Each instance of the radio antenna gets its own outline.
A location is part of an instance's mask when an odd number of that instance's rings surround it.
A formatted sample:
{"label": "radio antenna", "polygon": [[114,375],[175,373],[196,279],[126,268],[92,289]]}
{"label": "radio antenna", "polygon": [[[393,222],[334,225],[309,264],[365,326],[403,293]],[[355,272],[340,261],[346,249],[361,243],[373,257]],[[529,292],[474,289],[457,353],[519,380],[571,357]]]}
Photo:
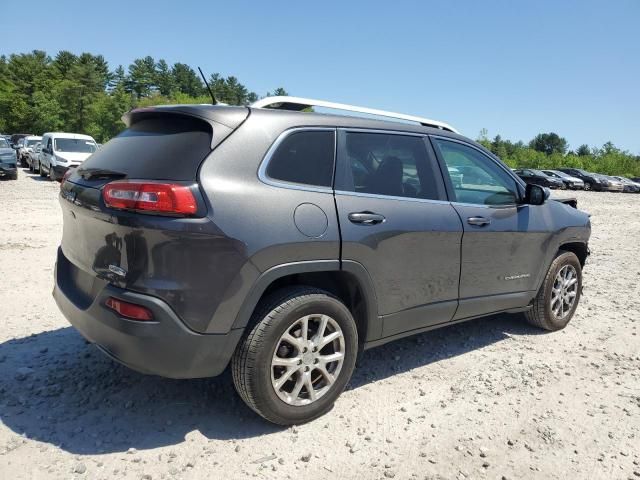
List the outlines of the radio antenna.
{"label": "radio antenna", "polygon": [[212,101],[212,105],[215,105],[219,102],[217,102],[213,93],[200,67],[199,66],[197,67],[204,82],[210,94]]}

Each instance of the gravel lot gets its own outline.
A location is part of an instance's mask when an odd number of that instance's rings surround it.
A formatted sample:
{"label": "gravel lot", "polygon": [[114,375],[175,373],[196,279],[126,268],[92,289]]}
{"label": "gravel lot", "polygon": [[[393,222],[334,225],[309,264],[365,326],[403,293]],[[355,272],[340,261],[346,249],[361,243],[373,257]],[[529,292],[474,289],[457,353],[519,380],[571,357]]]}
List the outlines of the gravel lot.
{"label": "gravel lot", "polygon": [[54,256],[61,234],[61,215],[57,199],[58,185],[22,170],[18,181],[0,181],[0,459],[0,478],[154,478],[419,478],[567,478],[640,479],[640,471],[640,219],[640,195],[558,192],[553,195],[577,196],[581,207],[593,214],[592,254],[585,270],[585,295],[571,324],[564,331],[548,335],[529,327],[518,316],[497,316],[419,335],[365,353],[350,384],[330,414],[310,424],[285,430],[266,423],[246,408],[235,394],[228,374],[212,380],[176,381],[134,373],[108,359],[74,332],[59,312],[51,296]]}

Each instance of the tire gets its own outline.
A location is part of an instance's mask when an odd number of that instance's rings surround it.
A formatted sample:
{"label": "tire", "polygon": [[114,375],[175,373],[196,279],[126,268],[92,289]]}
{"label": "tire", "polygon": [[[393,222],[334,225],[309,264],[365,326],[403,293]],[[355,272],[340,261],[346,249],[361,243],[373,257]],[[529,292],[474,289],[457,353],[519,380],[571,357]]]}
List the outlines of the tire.
{"label": "tire", "polygon": [[[582,274],[581,265],[576,255],[572,252],[560,251],[552,263],[547,273],[540,289],[533,301],[533,307],[524,314],[530,324],[549,331],[563,330],[572,318],[579,303],[582,287]],[[575,282],[565,288],[559,277],[568,278],[567,271],[575,273]],[[566,300],[572,298],[570,305]]]}
{"label": "tire", "polygon": [[49,176],[52,181],[58,181],[59,179],[56,174],[54,169],[50,166],[49,171]]}
{"label": "tire", "polygon": [[42,164],[40,164],[39,167],[39,173],[40,177],[45,178],[48,176],[48,173],[44,171]]}
{"label": "tire", "polygon": [[[312,420],[328,412],[349,381],[355,365],[358,347],[357,329],[351,313],[341,301],[326,291],[309,287],[290,287],[278,291],[268,297],[258,305],[246,334],[237,347],[231,362],[234,385],[241,398],[254,411],[270,422],[281,425],[301,424]],[[338,332],[343,334],[317,351],[312,347],[322,321],[327,325],[322,331],[334,336]],[[336,354],[342,348],[342,363],[338,360],[328,363],[317,359]],[[305,343],[301,327],[307,318],[307,329],[309,342]],[[325,376],[318,367],[314,367],[313,355],[329,374]],[[309,379],[315,400],[313,400],[304,382]],[[287,366],[274,366],[271,361],[288,361]],[[297,343],[290,343],[283,338],[286,334]],[[301,345],[306,345],[310,348],[304,351]],[[284,383],[277,389],[278,380]]]}
{"label": "tire", "polygon": [[592,190],[592,186],[591,183],[587,182],[585,182],[584,186],[584,190],[586,191],[590,191]]}

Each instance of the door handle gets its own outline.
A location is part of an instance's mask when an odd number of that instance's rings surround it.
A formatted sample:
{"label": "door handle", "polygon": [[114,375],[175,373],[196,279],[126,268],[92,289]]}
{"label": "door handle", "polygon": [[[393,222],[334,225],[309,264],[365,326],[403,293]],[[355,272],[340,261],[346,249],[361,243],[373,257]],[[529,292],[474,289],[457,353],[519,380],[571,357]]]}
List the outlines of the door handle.
{"label": "door handle", "polygon": [[483,217],[469,217],[467,221],[470,225],[481,226],[485,226],[490,224],[491,223],[490,219]]}
{"label": "door handle", "polygon": [[351,222],[356,224],[369,225],[375,225],[380,224],[386,221],[386,218],[382,215],[371,212],[366,211],[364,212],[354,212],[349,214],[348,217]]}

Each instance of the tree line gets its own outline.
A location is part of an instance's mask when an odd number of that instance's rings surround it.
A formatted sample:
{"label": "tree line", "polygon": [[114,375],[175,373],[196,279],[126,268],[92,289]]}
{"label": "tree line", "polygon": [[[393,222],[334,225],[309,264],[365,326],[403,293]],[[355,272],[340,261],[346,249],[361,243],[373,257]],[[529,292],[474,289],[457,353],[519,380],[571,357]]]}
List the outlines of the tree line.
{"label": "tree line", "polygon": [[[203,82],[194,69],[183,63],[168,64],[163,58],[157,60],[150,56],[136,59],[125,69],[121,64],[112,70],[102,55],[87,53],[76,55],[68,51],[60,51],[53,58],[40,49],[28,53],[0,56],[0,133],[42,133],[48,131],[68,131],[91,134],[98,142],[105,142],[125,128],[120,119],[123,113],[135,107],[163,104],[194,103],[210,103],[210,98]],[[640,176],[640,157],[618,148],[608,141],[601,147],[580,146],[574,151],[568,151],[568,141],[555,133],[541,133],[528,143],[503,140],[498,134],[491,140],[483,129],[477,140],[512,167],[541,168],[573,167],[613,175]],[[245,105],[256,101],[260,96],[250,90],[235,77],[212,73],[208,81],[217,100],[232,105]],[[272,91],[265,95],[288,95],[282,87]]]}
{"label": "tree line", "polygon": [[496,135],[493,139],[489,139],[487,130],[483,129],[476,140],[513,168],[556,169],[561,167],[576,168],[609,175],[617,175],[631,177],[640,177],[640,156],[618,148],[610,141],[599,147],[591,147],[585,144],[581,145],[573,151],[569,150],[567,140],[555,133],[543,133],[539,134],[526,144],[522,141],[514,142],[502,139],[500,135]]}
{"label": "tree line", "polygon": [[[112,70],[102,55],[87,53],[76,55],[68,51],[60,51],[53,58],[40,49],[28,53],[0,56],[0,133],[42,133],[48,131],[67,131],[90,134],[99,142],[104,142],[118,134],[125,127],[120,119],[122,114],[136,107],[163,104],[196,103],[211,103],[211,98],[198,73],[188,65],[181,63],[170,65],[163,59],[157,60],[150,56],[134,60],[126,69],[121,65]],[[235,77],[214,73],[207,79],[217,101],[233,105],[245,105],[255,101],[260,97],[255,92],[251,91]],[[273,93],[267,91],[266,95],[288,95],[284,88],[278,88]]]}

